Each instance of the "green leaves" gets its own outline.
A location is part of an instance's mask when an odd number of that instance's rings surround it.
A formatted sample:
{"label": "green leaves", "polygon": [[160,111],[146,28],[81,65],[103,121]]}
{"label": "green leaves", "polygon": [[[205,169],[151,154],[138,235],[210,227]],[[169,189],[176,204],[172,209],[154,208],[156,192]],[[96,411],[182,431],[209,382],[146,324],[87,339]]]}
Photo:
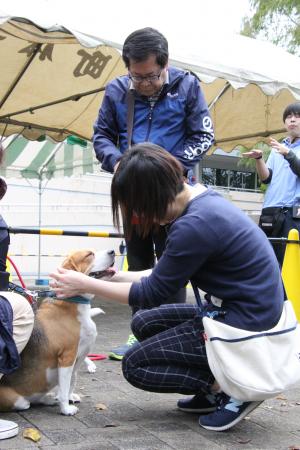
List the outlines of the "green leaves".
{"label": "green leaves", "polygon": [[241,34],[250,37],[259,37],[267,39],[277,45],[284,47],[292,53],[300,55],[300,4],[299,0],[249,0],[253,11],[252,17],[245,17],[243,20],[243,27]]}

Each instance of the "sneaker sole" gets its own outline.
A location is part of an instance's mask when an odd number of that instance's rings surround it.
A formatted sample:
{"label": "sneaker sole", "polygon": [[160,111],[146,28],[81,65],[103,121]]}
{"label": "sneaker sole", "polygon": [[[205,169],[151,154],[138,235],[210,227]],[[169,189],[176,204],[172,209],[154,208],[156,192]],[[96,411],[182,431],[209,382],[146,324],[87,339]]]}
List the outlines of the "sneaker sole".
{"label": "sneaker sole", "polygon": [[214,412],[216,410],[216,406],[215,406],[208,408],[197,408],[199,409],[193,408],[182,408],[178,406],[177,405],[177,409],[184,412],[191,413],[205,414],[207,413]]}
{"label": "sneaker sole", "polygon": [[17,426],[15,427],[5,431],[0,432],[0,440],[7,439],[13,437],[17,435],[19,431],[19,427]]}
{"label": "sneaker sole", "polygon": [[122,361],[121,360],[123,359],[124,355],[119,355],[112,353],[108,353],[108,358],[112,360]]}
{"label": "sneaker sole", "polygon": [[217,431],[224,431],[229,429],[238,423],[246,416],[255,409],[263,402],[261,401],[257,401],[259,402],[252,402],[237,418],[228,424],[218,427],[202,425],[199,419],[199,425],[204,428],[208,430]]}

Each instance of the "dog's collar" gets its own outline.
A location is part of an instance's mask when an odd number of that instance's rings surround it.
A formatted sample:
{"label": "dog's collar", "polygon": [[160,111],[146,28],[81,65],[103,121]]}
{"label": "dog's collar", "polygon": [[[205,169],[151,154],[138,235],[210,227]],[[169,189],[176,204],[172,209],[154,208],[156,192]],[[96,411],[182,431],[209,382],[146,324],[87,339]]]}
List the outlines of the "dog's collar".
{"label": "dog's collar", "polygon": [[73,296],[75,297],[65,298],[60,298],[58,299],[56,296],[56,300],[59,300],[74,303],[81,304],[90,304],[90,300],[88,298],[81,296]]}

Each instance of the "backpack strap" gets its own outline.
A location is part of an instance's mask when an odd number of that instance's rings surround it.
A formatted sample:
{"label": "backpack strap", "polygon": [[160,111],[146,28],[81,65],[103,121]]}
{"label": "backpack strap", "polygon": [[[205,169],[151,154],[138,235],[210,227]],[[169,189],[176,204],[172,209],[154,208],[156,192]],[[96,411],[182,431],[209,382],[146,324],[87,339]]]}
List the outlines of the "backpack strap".
{"label": "backpack strap", "polygon": [[127,134],[128,148],[131,148],[132,138],[133,128],[134,110],[134,106],[135,102],[134,93],[129,89],[127,93]]}

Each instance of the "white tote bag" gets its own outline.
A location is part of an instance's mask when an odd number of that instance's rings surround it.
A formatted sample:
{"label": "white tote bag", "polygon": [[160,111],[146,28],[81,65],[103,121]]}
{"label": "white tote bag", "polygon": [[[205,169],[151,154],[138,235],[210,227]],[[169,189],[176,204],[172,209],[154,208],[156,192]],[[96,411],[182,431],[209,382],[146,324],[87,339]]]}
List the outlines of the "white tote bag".
{"label": "white tote bag", "polygon": [[277,325],[272,329],[261,332],[251,332],[233,327],[205,316],[203,322],[205,333],[207,357],[210,368],[222,391],[238,400],[245,401],[254,401],[265,400],[293,387],[300,382],[300,325],[297,321],[291,301],[285,301],[281,317]]}

